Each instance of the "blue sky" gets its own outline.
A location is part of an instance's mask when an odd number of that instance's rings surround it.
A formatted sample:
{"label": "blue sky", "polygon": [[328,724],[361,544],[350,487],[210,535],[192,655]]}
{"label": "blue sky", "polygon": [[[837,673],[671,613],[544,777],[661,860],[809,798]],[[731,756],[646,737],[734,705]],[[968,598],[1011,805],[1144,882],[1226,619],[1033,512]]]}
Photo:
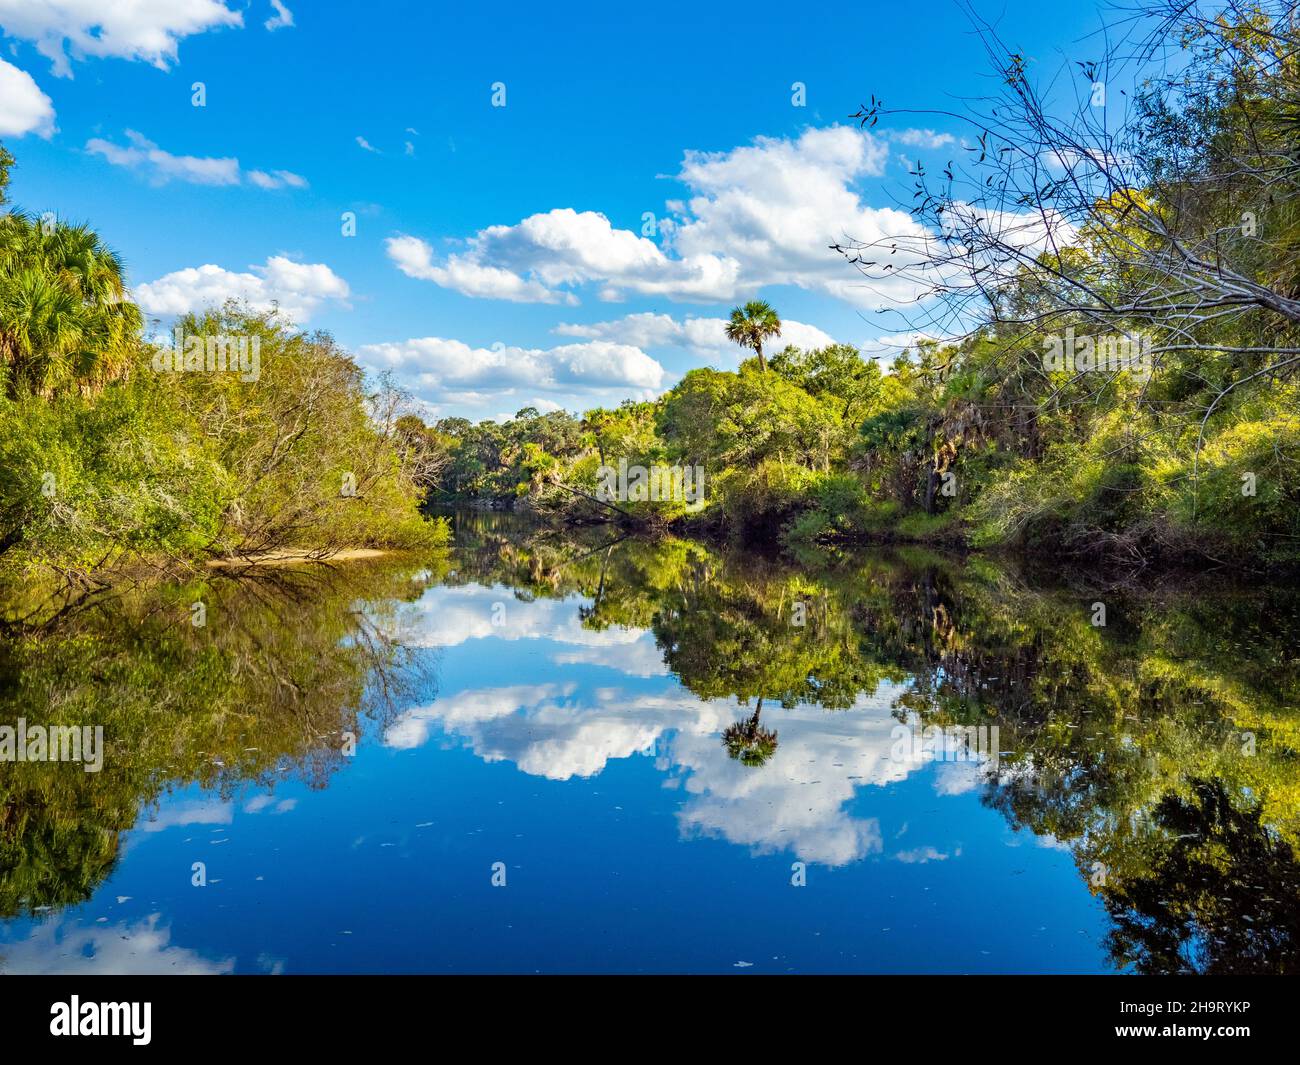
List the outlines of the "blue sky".
{"label": "blue sky", "polygon": [[[831,338],[880,351],[879,339],[907,332],[899,316],[874,312],[905,292],[874,293],[825,245],[843,236],[870,237],[908,226],[909,158],[942,164],[959,153],[962,128],[927,117],[864,134],[847,117],[873,93],[892,107],[939,108],[991,91],[982,47],[957,4],[792,6],[787,3],[611,5],[432,5],[251,0],[147,0],[130,5],[91,0],[0,0],[0,138],[19,161],[9,191],[20,208],[91,222],[125,258],[136,299],[165,329],[178,311],[237,293],[256,303],[277,299],[301,324],[329,329],[368,369],[391,369],[433,416],[499,417],[527,405],[576,410],[659,394],[694,366],[734,367],[738,354],[719,339],[719,320],[745,298],[769,299],[788,323],[782,341],[812,345]],[[1046,72],[1095,52],[1096,8],[1014,2],[978,9]],[[356,236],[343,236],[343,212],[356,214]],[[194,83],[203,82],[207,105],[193,106]],[[504,85],[504,106],[493,106],[494,84]],[[803,83],[805,106],[794,106],[795,82]]]}

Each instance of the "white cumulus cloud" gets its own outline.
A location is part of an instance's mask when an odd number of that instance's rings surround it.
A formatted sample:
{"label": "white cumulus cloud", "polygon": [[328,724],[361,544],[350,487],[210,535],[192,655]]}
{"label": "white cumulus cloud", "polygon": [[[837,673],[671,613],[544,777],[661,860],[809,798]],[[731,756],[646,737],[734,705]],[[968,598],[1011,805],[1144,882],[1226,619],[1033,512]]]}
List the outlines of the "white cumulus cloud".
{"label": "white cumulus cloud", "polygon": [[924,129],[911,128],[885,134],[892,140],[905,145],[929,149],[936,149],[955,144],[956,140],[953,135],[946,133],[940,133],[928,128]]}
{"label": "white cumulus cloud", "polygon": [[688,198],[668,202],[668,215],[659,222],[660,242],[614,225],[599,211],[559,208],[532,215],[513,225],[495,225],[479,230],[442,258],[421,238],[406,236],[389,241],[389,256],[403,272],[471,296],[529,302],[575,302],[575,290],[591,284],[600,300],[619,301],[631,293],[688,302],[724,302],[748,295],[767,285],[792,285],[834,296],[859,306],[878,305],[882,298],[912,298],[917,290],[909,281],[888,279],[871,287],[829,246],[850,236],[867,241],[897,235],[918,237],[925,232],[905,211],[867,206],[857,185],[862,179],[882,174],[889,154],[882,141],[851,127],[812,128],[792,139],[759,137],[751,144],[723,152],[686,151],[677,180],[689,190]]}
{"label": "white cumulus cloud", "polygon": [[145,61],[165,71],[176,59],[180,39],[224,26],[243,26],[242,12],[229,8],[222,0],[85,0],[0,0],[0,25],[9,36],[34,41],[39,52],[51,60],[56,76],[71,76],[69,49],[73,57],[110,57]]}
{"label": "white cumulus cloud", "polygon": [[564,298],[536,282],[526,280],[507,270],[474,263],[461,256],[454,256],[443,266],[434,265],[433,250],[427,242],[411,236],[401,236],[386,240],[387,254],[401,272],[412,278],[432,281],[441,286],[472,295],[521,302],[559,302]]}
{"label": "white cumulus cloud", "polygon": [[28,73],[0,58],[0,137],[20,137],[32,132],[47,139],[55,132],[55,114],[52,102]]}
{"label": "white cumulus cloud", "polygon": [[664,385],[665,371],[659,363],[636,346],[599,340],[560,345],[547,349],[516,347],[498,343],[489,348],[475,348],[459,340],[433,336],[363,346],[358,353],[366,364],[376,368],[394,370],[420,396],[434,400],[445,400],[449,395],[472,397],[485,393],[551,391],[588,393],[611,389],[629,390],[646,398]]}
{"label": "white cumulus cloud", "polygon": [[[737,263],[724,257],[708,254],[682,259],[669,258],[652,240],[613,226],[602,213],[562,208],[530,216],[514,226],[490,226],[466,241],[466,249],[451,254],[440,264],[433,262],[433,250],[426,242],[408,236],[389,241],[389,255],[402,271],[473,297],[502,298],[519,302],[576,303],[576,297],[558,286],[601,285],[601,299],[617,300],[623,289],[671,298],[712,302],[727,299],[737,286]],[[409,267],[418,252],[418,272]]]}
{"label": "white cumulus cloud", "polygon": [[285,187],[302,188],[307,187],[307,181],[299,175],[285,170],[277,170],[270,173],[258,170],[247,171],[248,180],[253,184],[261,188],[274,189]]}
{"label": "white cumulus cloud", "polygon": [[[744,353],[725,336],[726,319],[710,317],[688,317],[682,321],[667,314],[643,312],[612,320],[586,324],[561,323],[553,330],[557,335],[608,340],[635,345],[642,348],[671,347],[683,348],[701,357],[712,358],[731,356],[738,359]],[[786,319],[778,336],[773,338],[765,345],[770,352],[778,351],[786,345],[793,345],[805,350],[825,347],[836,343],[831,336],[815,326]]]}
{"label": "white cumulus cloud", "polygon": [[323,303],[345,301],[349,295],[348,284],[327,265],[301,263],[284,256],[270,256],[264,265],[250,267],[250,272],[236,272],[211,264],[177,270],[154,281],[136,286],[135,299],[148,314],[160,316],[170,316],[220,305],[230,298],[245,300],[256,311],[266,311],[276,304],[293,322],[305,323]]}

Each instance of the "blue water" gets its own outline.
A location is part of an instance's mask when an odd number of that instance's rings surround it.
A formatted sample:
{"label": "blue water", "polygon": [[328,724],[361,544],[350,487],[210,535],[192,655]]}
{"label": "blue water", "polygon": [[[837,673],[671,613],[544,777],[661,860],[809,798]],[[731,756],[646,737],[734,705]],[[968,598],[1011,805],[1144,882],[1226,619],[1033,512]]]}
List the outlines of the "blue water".
{"label": "blue water", "polygon": [[[402,638],[437,678],[392,720],[364,731],[354,755],[318,789],[287,773],[275,786],[247,785],[228,795],[191,785],[173,790],[122,835],[118,862],[86,903],[0,924],[0,965],[8,972],[739,972],[1113,972],[1103,948],[1106,915],[1069,850],[1049,837],[1016,830],[981,798],[987,767],[975,762],[901,762],[890,757],[891,706],[908,684],[885,682],[844,711],[766,705],[762,722],[779,733],[779,748],[764,766],[729,759],[719,734],[751,711],[735,698],[700,699],[668,672],[652,631],[632,627],[584,628],[578,612],[592,597],[520,600],[508,586],[436,585],[399,611]],[[197,862],[206,866],[206,886],[192,885]]]}

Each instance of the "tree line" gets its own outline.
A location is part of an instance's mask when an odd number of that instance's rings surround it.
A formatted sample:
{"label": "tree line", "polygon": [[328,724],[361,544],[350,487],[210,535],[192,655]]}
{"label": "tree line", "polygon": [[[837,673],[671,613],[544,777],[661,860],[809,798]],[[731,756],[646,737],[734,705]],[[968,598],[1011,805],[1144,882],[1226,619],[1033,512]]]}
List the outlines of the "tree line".
{"label": "tree line", "polygon": [[[504,423],[412,419],[405,429],[439,456],[431,485],[442,497],[524,506],[568,520],[690,526],[695,531],[800,544],[883,538],[945,542],[1133,564],[1216,561],[1251,567],[1291,566],[1300,559],[1300,26],[1294,3],[1188,4],[1150,0],[1098,58],[1071,61],[1064,84],[1081,91],[1063,101],[1039,92],[1034,64],[975,19],[1002,91],[967,111],[944,114],[969,128],[957,159],[935,174],[917,163],[909,233],[834,245],[868,285],[904,278],[920,294],[908,324],[922,337],[888,365],[847,345],[765,352],[781,330],[778,313],[761,300],[734,309],[725,334],[752,355],[733,372],[695,368],[660,399],[574,415],[526,408]],[[704,466],[707,503],[697,514],[676,501],[628,499],[611,508],[593,504],[598,469],[617,460]],[[854,115],[868,129],[898,113],[874,98]]]}

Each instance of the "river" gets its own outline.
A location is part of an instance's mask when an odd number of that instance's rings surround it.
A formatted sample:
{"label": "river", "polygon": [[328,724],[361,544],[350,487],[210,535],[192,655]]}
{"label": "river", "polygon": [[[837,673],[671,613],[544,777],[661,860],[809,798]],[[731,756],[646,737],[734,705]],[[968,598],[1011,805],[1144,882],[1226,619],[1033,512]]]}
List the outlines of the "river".
{"label": "river", "polygon": [[102,763],[0,760],[0,972],[385,972],[1274,972],[1300,969],[1300,709],[1300,596],[1285,588],[1210,580],[1115,585],[1067,572],[1029,573],[1005,560],[879,549],[783,557],[679,541],[549,529],[503,513],[459,512],[450,554],[299,567],[120,592],[9,631],[0,644],[0,726],[103,726]]}

